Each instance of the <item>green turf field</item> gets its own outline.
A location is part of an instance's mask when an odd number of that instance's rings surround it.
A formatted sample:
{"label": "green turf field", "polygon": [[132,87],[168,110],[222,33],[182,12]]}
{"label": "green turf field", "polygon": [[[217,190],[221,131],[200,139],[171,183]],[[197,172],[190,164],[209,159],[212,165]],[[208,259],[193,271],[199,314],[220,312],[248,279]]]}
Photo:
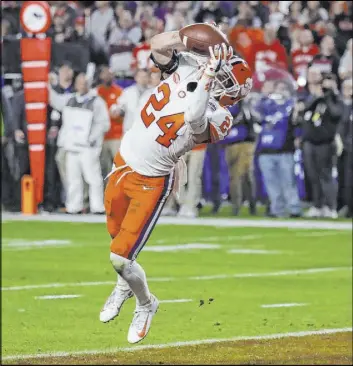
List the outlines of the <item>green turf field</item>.
{"label": "green turf field", "polygon": [[[141,344],[145,345],[244,336],[255,336],[291,332],[352,327],[352,232],[314,229],[224,228],[173,225],[157,227],[138,259],[150,280],[150,289],[161,300],[171,300],[161,304],[148,336]],[[99,322],[99,312],[111,290],[116,277],[109,261],[109,237],[103,224],[81,223],[22,222],[8,221],[2,225],[2,357],[33,354],[90,350],[97,351],[130,346],[126,339],[134,307],[134,299],[130,299],[125,305],[119,317],[106,325]],[[43,299],[39,296],[69,295],[78,297],[57,299]],[[288,307],[261,307],[269,304],[300,304]]]}

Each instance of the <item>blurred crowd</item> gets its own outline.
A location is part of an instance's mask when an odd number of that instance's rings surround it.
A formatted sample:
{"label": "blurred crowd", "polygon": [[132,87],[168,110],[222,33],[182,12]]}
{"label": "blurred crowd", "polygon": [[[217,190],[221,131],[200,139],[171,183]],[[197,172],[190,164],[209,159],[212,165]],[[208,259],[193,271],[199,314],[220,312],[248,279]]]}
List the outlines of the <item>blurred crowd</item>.
{"label": "blurred crowd", "polygon": [[[197,146],[186,158],[189,167],[188,182],[180,199],[170,197],[163,214],[196,217],[205,201],[210,201],[214,215],[226,201],[231,205],[233,214],[238,216],[245,202],[251,215],[256,215],[259,202],[266,206],[266,215],[273,217],[335,217],[352,215],[352,56],[352,2],[348,1],[56,1],[49,1],[53,23],[47,34],[55,44],[85,44],[89,50],[89,63],[86,70],[78,70],[72,59],[66,59],[53,69],[50,75],[51,89],[48,110],[44,210],[50,212],[84,213],[89,212],[100,214],[104,212],[103,201],[104,177],[108,174],[123,135],[131,126],[135,114],[160,80],[160,75],[150,59],[150,40],[156,34],[166,31],[173,31],[195,22],[216,22],[228,36],[231,44],[239,55],[247,60],[255,75],[255,90],[247,100],[233,108],[234,125],[229,136],[222,144]],[[6,77],[7,69],[2,66],[2,200],[3,210],[20,211],[20,180],[23,175],[30,173],[24,95],[20,78]],[[64,122],[65,107],[71,103],[91,114],[93,128],[84,151],[71,148],[79,143],[67,137],[77,127]],[[2,1],[2,43],[28,36],[21,28],[19,20],[21,1]],[[74,93],[82,97],[82,102],[73,101]],[[311,207],[303,214],[303,202]],[[222,167],[221,158],[226,162],[226,173]],[[222,187],[226,178],[228,182],[225,191]]]}

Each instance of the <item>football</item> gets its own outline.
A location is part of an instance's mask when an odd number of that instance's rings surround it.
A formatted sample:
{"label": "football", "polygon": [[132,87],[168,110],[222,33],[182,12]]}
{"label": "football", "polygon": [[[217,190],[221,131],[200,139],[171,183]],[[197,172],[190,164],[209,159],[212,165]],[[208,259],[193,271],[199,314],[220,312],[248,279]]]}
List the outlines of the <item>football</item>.
{"label": "football", "polygon": [[209,55],[209,46],[214,46],[218,44],[225,43],[229,46],[229,42],[225,34],[224,34],[216,27],[210,24],[204,23],[196,23],[184,27],[179,31],[179,35],[181,40],[189,52],[191,51],[201,55]]}

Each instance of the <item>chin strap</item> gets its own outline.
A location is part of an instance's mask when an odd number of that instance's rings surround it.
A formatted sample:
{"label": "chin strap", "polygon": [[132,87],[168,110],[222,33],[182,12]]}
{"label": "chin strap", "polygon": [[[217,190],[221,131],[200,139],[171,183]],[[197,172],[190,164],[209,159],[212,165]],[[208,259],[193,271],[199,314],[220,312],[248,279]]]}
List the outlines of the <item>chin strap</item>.
{"label": "chin strap", "polygon": [[168,63],[164,65],[156,61],[156,60],[152,53],[151,52],[150,58],[161,72],[162,75],[164,73],[171,74],[174,72],[175,72],[179,65],[179,60],[178,55],[176,50],[173,50],[172,58],[171,59]]}

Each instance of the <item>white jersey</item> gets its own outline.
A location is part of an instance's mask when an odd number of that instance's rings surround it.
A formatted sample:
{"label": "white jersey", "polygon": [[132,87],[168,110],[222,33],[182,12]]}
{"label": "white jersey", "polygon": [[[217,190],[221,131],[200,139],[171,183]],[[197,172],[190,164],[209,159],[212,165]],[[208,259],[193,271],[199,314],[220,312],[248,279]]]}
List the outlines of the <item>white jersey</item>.
{"label": "white jersey", "polygon": [[[190,65],[187,61],[186,56],[182,53],[179,57],[179,67],[174,73],[155,88],[147,102],[135,119],[131,129],[123,136],[120,150],[121,156],[132,169],[140,174],[147,176],[162,176],[170,174],[181,156],[195,147],[195,134],[189,124],[185,122],[184,115],[189,102],[187,86],[191,82],[197,81],[198,68]],[[209,125],[211,137],[211,142],[216,142],[225,138],[232,125],[232,117],[228,110],[220,106],[216,100],[210,98],[205,115],[206,121]]]}

